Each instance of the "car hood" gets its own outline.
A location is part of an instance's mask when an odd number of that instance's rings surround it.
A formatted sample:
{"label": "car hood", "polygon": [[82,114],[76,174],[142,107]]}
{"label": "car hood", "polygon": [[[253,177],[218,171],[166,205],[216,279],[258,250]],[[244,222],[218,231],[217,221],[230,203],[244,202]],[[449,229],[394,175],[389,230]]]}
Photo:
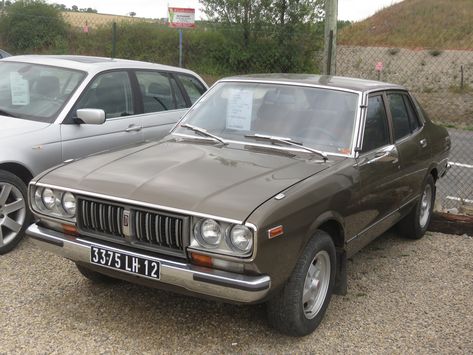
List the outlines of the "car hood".
{"label": "car hood", "polygon": [[329,167],[334,162],[323,162],[317,155],[301,153],[297,155],[268,148],[259,148],[237,145],[224,147],[187,141],[167,140],[94,156],[63,166],[41,178],[39,182],[131,201],[162,206],[168,208],[244,221],[255,208],[283,190],[304,179]]}
{"label": "car hood", "polygon": [[1,126],[0,135],[0,139],[28,133],[34,131],[43,129],[50,125],[50,123],[47,123],[35,121],[16,118],[4,116],[0,115],[0,128]]}

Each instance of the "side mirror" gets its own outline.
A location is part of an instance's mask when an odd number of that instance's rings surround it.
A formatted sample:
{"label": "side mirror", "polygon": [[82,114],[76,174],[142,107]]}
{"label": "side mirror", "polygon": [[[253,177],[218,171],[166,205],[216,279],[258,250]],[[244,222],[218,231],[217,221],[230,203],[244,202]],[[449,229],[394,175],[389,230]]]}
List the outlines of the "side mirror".
{"label": "side mirror", "polygon": [[77,118],[83,122],[84,124],[99,125],[104,123],[105,121],[105,111],[101,109],[91,109],[85,108],[87,109],[81,109],[77,110]]}

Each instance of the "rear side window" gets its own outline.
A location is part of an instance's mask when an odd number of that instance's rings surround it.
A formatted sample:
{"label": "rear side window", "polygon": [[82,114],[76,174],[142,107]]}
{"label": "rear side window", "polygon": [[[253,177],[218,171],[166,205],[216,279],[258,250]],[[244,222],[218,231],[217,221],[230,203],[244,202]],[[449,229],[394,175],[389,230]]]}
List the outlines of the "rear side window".
{"label": "rear side window", "polygon": [[406,108],[402,94],[396,94],[388,94],[389,107],[391,112],[393,123],[394,132],[394,136],[396,141],[401,139],[405,137],[411,133],[409,115]]}
{"label": "rear side window", "polygon": [[136,75],[142,96],[143,102],[144,113],[148,113],[171,110],[176,108],[171,85],[168,75],[162,73],[149,71],[143,71],[141,72],[137,71]]}
{"label": "rear side window", "polygon": [[410,100],[407,96],[408,95],[402,95],[407,109],[409,120],[410,128],[411,132],[418,130],[421,126],[419,119],[416,113]]}
{"label": "rear side window", "polygon": [[381,95],[369,97],[368,104],[368,108],[364,132],[363,145],[362,152],[366,152],[388,145],[390,140],[386,113],[383,99]]}
{"label": "rear side window", "polygon": [[205,86],[197,79],[196,78],[189,75],[182,74],[178,74],[178,77],[187,93],[190,99],[192,104],[197,101],[197,100],[206,90]]}

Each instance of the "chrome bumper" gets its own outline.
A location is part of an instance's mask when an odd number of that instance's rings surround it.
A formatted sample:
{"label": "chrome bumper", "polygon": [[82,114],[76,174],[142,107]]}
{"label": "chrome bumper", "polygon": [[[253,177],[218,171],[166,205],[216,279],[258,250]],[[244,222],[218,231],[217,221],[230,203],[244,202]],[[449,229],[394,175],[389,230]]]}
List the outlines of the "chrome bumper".
{"label": "chrome bumper", "polygon": [[[27,230],[26,234],[30,236],[34,244],[43,249],[76,262],[90,264],[90,246],[100,247],[160,262],[160,280],[154,280],[150,282],[168,284],[183,288],[193,293],[200,294],[240,303],[252,303],[263,299],[269,291],[271,283],[269,276],[249,276],[218,270],[196,266],[182,262],[178,262],[120,249],[103,244],[87,241],[78,237],[74,237],[33,224]],[[139,277],[139,275],[120,270],[114,270],[115,272],[129,274]]]}

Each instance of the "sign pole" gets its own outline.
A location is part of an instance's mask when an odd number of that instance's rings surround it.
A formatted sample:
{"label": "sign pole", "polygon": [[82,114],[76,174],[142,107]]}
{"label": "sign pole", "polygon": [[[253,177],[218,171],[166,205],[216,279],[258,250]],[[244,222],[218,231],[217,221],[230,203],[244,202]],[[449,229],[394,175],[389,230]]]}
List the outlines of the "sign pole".
{"label": "sign pole", "polygon": [[182,29],[179,29],[179,67],[182,67],[183,59],[183,52],[182,48],[183,42],[183,33]]}

